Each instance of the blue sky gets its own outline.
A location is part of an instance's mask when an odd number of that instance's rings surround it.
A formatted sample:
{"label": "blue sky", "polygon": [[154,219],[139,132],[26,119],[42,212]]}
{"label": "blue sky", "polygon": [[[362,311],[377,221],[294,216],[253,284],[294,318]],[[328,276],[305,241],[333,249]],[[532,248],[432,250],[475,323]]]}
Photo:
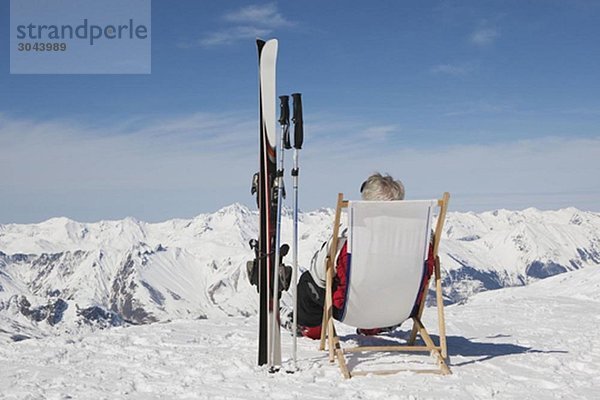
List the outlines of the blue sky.
{"label": "blue sky", "polygon": [[255,206],[249,191],[251,176],[257,168],[257,68],[255,36],[279,38],[278,93],[303,92],[307,141],[301,153],[301,207],[306,210],[333,205],[338,190],[356,198],[361,181],[373,171],[388,172],[406,183],[408,198],[436,197],[446,190],[452,193],[451,210],[473,210],[576,207],[600,212],[600,55],[598,49],[600,5],[597,1],[381,1],[223,2],[188,0],[152,1],[152,74],[144,75],[9,75],[9,8],[6,0],[0,7],[0,111],[0,223],[35,222],[59,215],[86,221],[132,216],[149,221],[192,216],[236,202]]}

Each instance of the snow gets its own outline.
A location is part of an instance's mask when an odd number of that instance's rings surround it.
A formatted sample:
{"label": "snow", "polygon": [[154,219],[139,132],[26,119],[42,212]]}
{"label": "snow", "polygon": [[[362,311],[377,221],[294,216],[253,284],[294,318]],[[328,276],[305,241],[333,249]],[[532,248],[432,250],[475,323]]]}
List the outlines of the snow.
{"label": "snow", "polygon": [[[453,375],[443,376],[405,373],[389,376],[366,376],[344,381],[336,364],[329,364],[326,354],[317,350],[317,342],[303,338],[299,340],[298,371],[292,374],[283,373],[269,374],[264,368],[256,366],[256,317],[223,317],[200,320],[178,320],[141,326],[133,326],[2,344],[0,348],[3,367],[0,371],[1,399],[45,398],[50,399],[81,398],[108,399],[122,398],[143,399],[185,398],[204,399],[294,399],[364,398],[409,399],[432,398],[457,399],[483,398],[524,399],[597,398],[597,389],[600,385],[600,337],[596,334],[600,320],[600,268],[595,267],[570,272],[523,287],[503,289],[477,294],[464,304],[448,306],[446,311],[450,365]],[[425,323],[435,335],[435,309],[426,309]],[[351,341],[357,340],[349,328],[339,325],[340,333]],[[290,336],[283,334],[284,357],[289,356]],[[408,326],[393,334],[401,338],[408,333]],[[349,359],[352,366],[357,361],[352,354]],[[434,362],[428,356],[424,356],[426,362]]]}
{"label": "snow", "polygon": [[[212,213],[153,224],[133,219],[82,223],[58,217],[38,224],[0,226],[0,399],[45,398],[271,398],[275,399],[310,398],[526,398],[596,398],[594,389],[600,387],[600,349],[597,329],[600,324],[600,214],[570,208],[553,211],[527,210],[448,214],[440,249],[446,300],[455,304],[446,308],[449,355],[453,375],[445,377],[407,373],[386,377],[366,376],[344,381],[336,365],[330,365],[325,354],[318,351],[316,341],[299,339],[299,372],[271,374],[256,366],[257,294],[247,281],[245,262],[253,257],[247,241],[257,236],[257,213],[238,203]],[[331,208],[300,213],[300,264],[306,266],[315,250],[328,238],[333,218]],[[368,367],[374,363],[407,362],[406,357],[350,358],[350,364]],[[103,321],[85,320],[80,311],[88,307],[98,307],[111,314]],[[283,242],[289,242],[292,224],[289,210],[283,212]],[[427,309],[424,321],[436,339],[435,309]],[[339,333],[351,343],[357,340],[352,328],[339,325]],[[283,333],[284,356],[290,354],[291,336]],[[394,340],[404,340],[411,324],[394,333]],[[428,355],[415,358],[417,364],[434,364]],[[124,324],[120,318],[143,325]]]}

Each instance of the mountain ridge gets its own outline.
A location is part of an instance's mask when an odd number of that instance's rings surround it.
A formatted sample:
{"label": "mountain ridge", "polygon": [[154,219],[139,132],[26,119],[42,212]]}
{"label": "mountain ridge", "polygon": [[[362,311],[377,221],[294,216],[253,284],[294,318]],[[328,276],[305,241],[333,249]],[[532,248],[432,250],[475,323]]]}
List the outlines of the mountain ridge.
{"label": "mountain ridge", "polygon": [[[125,323],[142,324],[179,318],[217,318],[221,316],[255,314],[257,307],[256,290],[247,283],[245,262],[253,257],[247,241],[257,236],[258,213],[238,202],[211,213],[201,214],[191,219],[177,219],[149,224],[130,217],[120,220],[82,223],[62,217],[27,225],[0,225],[0,313],[21,327],[12,333],[60,330],[91,326],[103,327]],[[510,286],[518,286],[564,272],[600,264],[600,214],[571,208],[547,211],[530,208],[520,211],[498,210],[480,213],[448,213],[440,248],[445,301],[449,303],[463,302],[475,293]],[[321,209],[301,213],[299,220],[299,265],[308,266],[312,255],[328,237],[333,220],[333,209]],[[286,212],[282,215],[283,243],[291,240],[292,216]],[[289,302],[287,293],[283,300]]]}

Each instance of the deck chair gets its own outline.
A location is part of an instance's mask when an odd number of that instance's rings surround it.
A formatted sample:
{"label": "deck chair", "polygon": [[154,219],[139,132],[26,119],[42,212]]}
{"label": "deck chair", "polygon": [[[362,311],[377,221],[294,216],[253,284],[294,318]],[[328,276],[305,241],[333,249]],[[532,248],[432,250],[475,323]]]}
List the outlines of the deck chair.
{"label": "deck chair", "polygon": [[[345,201],[341,192],[338,197],[334,224],[333,241],[326,268],[326,299],[324,308],[320,350],[328,350],[330,363],[337,360],[343,376],[349,378],[355,375],[378,374],[392,374],[402,371],[429,372],[443,374],[451,373],[446,361],[447,355],[444,314],[438,248],[450,194],[445,192],[441,200],[413,201]],[[335,329],[332,299],[334,268],[341,215],[345,207],[348,216],[347,249],[348,256],[347,289],[345,308],[338,317],[341,323],[359,328],[389,327],[412,318],[413,325],[410,337],[406,342],[380,346],[359,346],[343,348]],[[350,370],[345,357],[345,353],[363,353],[367,352],[387,352],[430,353],[434,358],[437,368],[433,369],[412,368],[376,370]],[[439,329],[439,343],[435,344],[421,320],[429,284],[432,279],[435,283]],[[433,240],[434,270],[431,280],[424,286],[424,272],[430,241]],[[436,229],[431,236],[432,215],[439,206]],[[422,340],[423,344],[416,344],[418,335]],[[424,296],[418,296],[424,290]],[[422,300],[417,304],[418,297]]]}

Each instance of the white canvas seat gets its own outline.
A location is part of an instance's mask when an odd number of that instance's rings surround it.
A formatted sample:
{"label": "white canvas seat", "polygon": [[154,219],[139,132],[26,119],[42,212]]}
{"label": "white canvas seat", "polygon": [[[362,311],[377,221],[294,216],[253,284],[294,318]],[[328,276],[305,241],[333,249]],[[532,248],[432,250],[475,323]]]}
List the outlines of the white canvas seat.
{"label": "white canvas seat", "polygon": [[348,232],[348,289],[346,299],[346,307],[340,320],[349,325],[364,328],[386,327],[400,323],[409,318],[418,295],[430,240],[431,218],[433,207],[437,205],[437,199],[428,201],[362,202],[348,202],[349,227]]}
{"label": "white canvas seat", "polygon": [[[332,294],[335,254],[329,256],[327,264],[326,295],[321,342],[321,350],[327,342],[331,361],[337,359],[344,376],[348,378],[352,375],[367,373],[387,373],[400,371],[349,371],[343,353],[373,351],[391,351],[430,352],[435,356],[439,368],[428,372],[450,373],[445,361],[446,348],[439,260],[437,253],[449,196],[446,192],[441,200],[375,202],[371,201],[343,201],[343,195],[339,194],[334,225],[334,242],[330,248],[336,249],[342,208],[347,208],[348,227],[347,254],[347,288],[345,306],[338,318],[344,324],[360,328],[378,328],[396,325],[410,319],[414,320],[410,339],[405,346],[378,346],[358,347],[343,349],[335,331],[332,309]],[[430,244],[432,244],[435,263],[434,274],[437,295],[440,345],[434,344],[421,321],[424,303],[416,304],[421,289],[427,291],[427,287],[422,288]],[[432,215],[439,206],[439,211],[435,233],[431,234]],[[414,345],[418,334],[425,345]]]}

